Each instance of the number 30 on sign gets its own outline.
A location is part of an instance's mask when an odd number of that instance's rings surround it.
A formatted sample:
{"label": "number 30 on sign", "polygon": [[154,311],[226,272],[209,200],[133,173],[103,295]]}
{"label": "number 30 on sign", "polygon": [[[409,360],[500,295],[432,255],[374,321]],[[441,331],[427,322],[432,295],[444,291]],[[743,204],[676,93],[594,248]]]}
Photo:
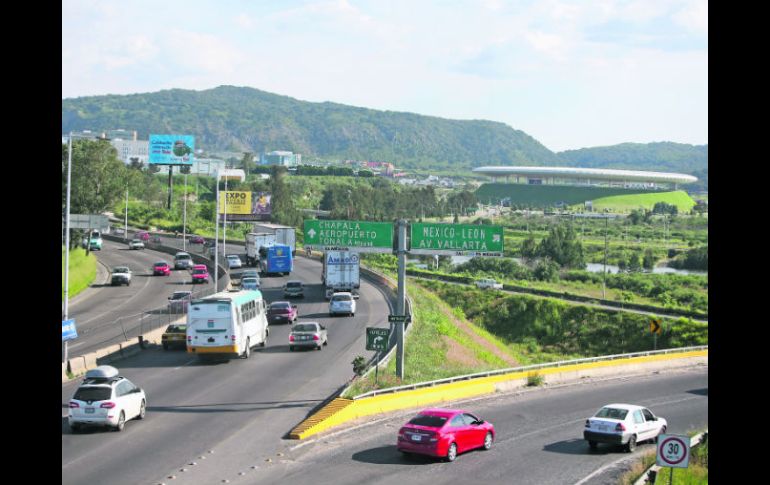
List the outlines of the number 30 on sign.
{"label": "number 30 on sign", "polygon": [[662,434],[658,437],[657,456],[656,462],[658,466],[677,468],[688,468],[690,449],[690,440],[689,436],[671,435]]}

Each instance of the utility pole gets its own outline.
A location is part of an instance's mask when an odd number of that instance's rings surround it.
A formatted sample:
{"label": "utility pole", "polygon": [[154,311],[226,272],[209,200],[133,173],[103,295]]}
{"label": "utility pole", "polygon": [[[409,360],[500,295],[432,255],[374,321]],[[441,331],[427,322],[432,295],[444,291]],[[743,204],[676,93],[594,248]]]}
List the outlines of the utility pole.
{"label": "utility pole", "polygon": [[124,231],[124,238],[127,242],[128,241],[127,236],[127,222],[128,202],[128,197],[129,191],[127,187],[126,192],[125,212]]}
{"label": "utility pole", "polygon": [[173,165],[169,165],[168,189],[168,209],[171,210],[172,206],[172,200],[173,184],[172,177],[173,169]]}
{"label": "utility pole", "polygon": [[[398,219],[398,249],[397,253],[398,263],[398,284],[397,307],[397,315],[406,315],[406,246],[407,221],[403,219]],[[404,331],[405,321],[395,323],[397,336],[396,365],[396,374],[399,379],[404,379]]]}

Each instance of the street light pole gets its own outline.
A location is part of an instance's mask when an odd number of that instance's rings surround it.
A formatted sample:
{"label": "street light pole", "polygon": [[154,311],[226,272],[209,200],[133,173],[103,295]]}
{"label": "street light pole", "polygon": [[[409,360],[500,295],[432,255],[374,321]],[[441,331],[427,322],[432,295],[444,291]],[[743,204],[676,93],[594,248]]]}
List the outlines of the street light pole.
{"label": "street light pole", "polygon": [[[64,301],[63,320],[68,320],[68,287],[69,265],[70,230],[70,212],[71,190],[71,169],[72,147],[72,133],[70,130],[68,141],[68,154],[67,177],[66,204],[65,235],[65,268]],[[64,362],[66,363],[68,359],[68,341],[65,340],[64,355]]]}
{"label": "street light pole", "polygon": [[214,261],[215,259],[214,271],[215,293],[218,292],[218,245],[219,223],[218,219],[219,211],[220,196],[219,191],[219,174],[217,171],[216,180],[216,197],[215,220],[215,254]]}
{"label": "street light pole", "polygon": [[187,196],[187,173],[185,173],[184,180],[185,187],[184,191],[184,195],[183,226],[183,250],[186,251],[186,218]]}
{"label": "street light pole", "polygon": [[128,199],[129,191],[127,187],[126,192],[125,215],[124,226],[124,240],[128,241],[127,240],[127,221],[128,203]]}
{"label": "street light pole", "polygon": [[608,243],[607,233],[609,216],[605,216],[605,246],[604,259],[603,280],[602,291],[603,299],[606,299],[605,288],[606,290],[606,278]]}
{"label": "street light pole", "polygon": [[226,233],[227,211],[227,207],[228,203],[227,196],[228,196],[227,189],[227,184],[228,178],[226,175],[225,180],[225,192],[224,199],[225,197],[224,209],[223,232],[223,255],[226,261]]}

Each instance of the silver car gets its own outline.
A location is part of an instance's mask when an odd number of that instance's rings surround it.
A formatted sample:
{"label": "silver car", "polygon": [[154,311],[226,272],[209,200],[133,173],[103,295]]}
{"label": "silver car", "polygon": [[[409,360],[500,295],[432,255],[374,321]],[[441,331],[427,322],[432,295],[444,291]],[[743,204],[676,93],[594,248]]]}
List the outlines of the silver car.
{"label": "silver car", "polygon": [[337,314],[347,314],[353,317],[356,311],[356,303],[353,296],[350,292],[337,292],[332,295],[329,306],[329,315],[333,316]]}
{"label": "silver car", "polygon": [[143,241],[139,239],[132,239],[129,244],[129,249],[134,249],[138,250],[141,249],[145,249],[145,246]]}
{"label": "silver car", "polygon": [[194,263],[190,254],[186,252],[176,252],[174,259],[174,269],[191,269]]}
{"label": "silver car", "polygon": [[289,348],[291,352],[298,348],[313,348],[321,351],[323,345],[328,345],[328,336],[326,328],[318,322],[304,322],[295,324],[289,336]]}
{"label": "silver car", "polygon": [[304,298],[304,286],[302,282],[297,280],[291,280],[287,281],[283,288],[283,293],[284,297],[297,297]]}

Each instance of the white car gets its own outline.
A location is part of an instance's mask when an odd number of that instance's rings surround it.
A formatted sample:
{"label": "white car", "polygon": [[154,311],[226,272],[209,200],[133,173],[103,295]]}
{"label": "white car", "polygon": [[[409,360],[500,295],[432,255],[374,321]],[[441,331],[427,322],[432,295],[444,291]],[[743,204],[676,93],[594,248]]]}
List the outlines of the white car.
{"label": "white car", "polygon": [[129,244],[129,249],[136,250],[142,249],[146,249],[143,241],[139,239],[132,239]]}
{"label": "white car", "polygon": [[186,252],[180,252],[175,253],[174,262],[174,270],[181,269],[191,269],[194,263],[190,254]]}
{"label": "white car", "polygon": [[583,435],[592,450],[597,449],[598,443],[606,443],[618,445],[623,445],[628,452],[634,452],[637,443],[648,440],[657,440],[658,436],[665,433],[667,428],[667,421],[663,418],[655,416],[649,409],[637,405],[621,404],[608,404],[600,409],[594,416],[586,420]]}
{"label": "white car", "polygon": [[68,423],[73,433],[86,426],[103,426],[110,427],[117,431],[123,431],[126,421],[134,418],[144,419],[146,410],[146,397],[143,390],[124,377],[120,376],[117,369],[104,364],[86,372],[85,378],[69,403]]}
{"label": "white car", "polygon": [[476,286],[481,289],[489,289],[487,288],[503,290],[503,284],[497,282],[493,279],[482,279],[475,282]]}
{"label": "white car", "polygon": [[240,268],[242,267],[242,263],[239,256],[237,255],[227,255],[227,258],[228,268],[232,269],[236,268]]}
{"label": "white car", "polygon": [[349,292],[337,292],[332,295],[329,305],[329,315],[332,316],[342,313],[354,316],[356,309],[356,303],[353,295]]}
{"label": "white car", "polygon": [[113,268],[111,276],[111,286],[121,285],[126,284],[124,285],[130,286],[131,279],[132,273],[129,267],[125,266],[120,266]]}

